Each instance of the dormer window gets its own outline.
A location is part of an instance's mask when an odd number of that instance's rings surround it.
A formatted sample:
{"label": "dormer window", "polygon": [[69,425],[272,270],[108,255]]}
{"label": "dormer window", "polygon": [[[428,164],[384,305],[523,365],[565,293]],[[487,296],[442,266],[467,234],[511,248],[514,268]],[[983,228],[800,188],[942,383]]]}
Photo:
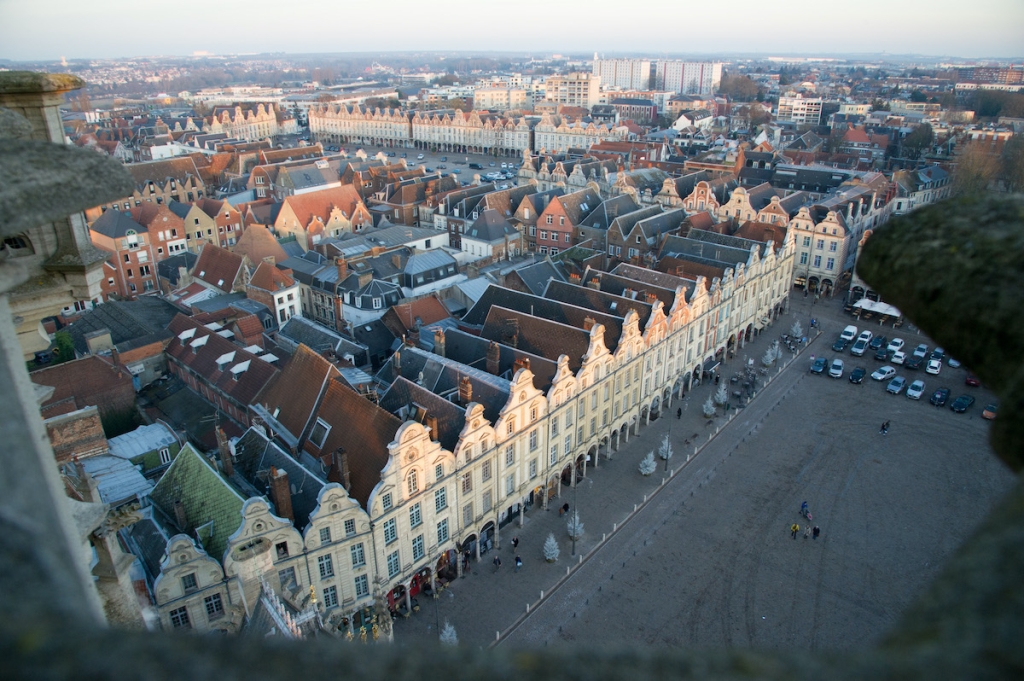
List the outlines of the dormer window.
{"label": "dormer window", "polygon": [[319,449],[322,448],[331,429],[331,426],[322,420],[318,418],[316,423],[310,434],[309,441]]}

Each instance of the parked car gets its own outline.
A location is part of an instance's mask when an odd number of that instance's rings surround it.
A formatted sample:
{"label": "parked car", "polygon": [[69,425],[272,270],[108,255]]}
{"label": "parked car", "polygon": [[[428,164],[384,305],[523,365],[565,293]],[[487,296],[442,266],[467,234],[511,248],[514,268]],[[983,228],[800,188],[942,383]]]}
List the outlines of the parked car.
{"label": "parked car", "polygon": [[883,366],[871,374],[871,378],[877,381],[883,381],[891,378],[896,375],[896,370],[890,366]]}
{"label": "parked car", "polygon": [[507,169],[508,165],[506,162],[502,162],[501,164],[501,168],[506,169]]}
{"label": "parked car", "polygon": [[417,160],[423,160],[424,158],[424,153],[423,155],[422,153],[417,155]]}
{"label": "parked car", "polygon": [[832,344],[832,350],[835,352],[843,352],[847,346],[847,342],[843,338],[839,338]]}
{"label": "parked car", "polygon": [[913,352],[913,356],[918,357],[923,360],[928,356],[928,346],[925,344],[919,344]]}
{"label": "parked car", "polygon": [[965,379],[965,385],[973,387],[980,387],[981,385],[980,379],[973,373],[968,373]]}
{"label": "parked car", "polygon": [[946,360],[947,365],[953,368],[958,368],[962,365],[960,362],[951,356],[948,356]]}
{"label": "parked car", "polygon": [[915,400],[919,400],[925,389],[925,384],[923,380],[914,380],[907,389],[907,397]]}
{"label": "parked car", "polygon": [[862,339],[858,339],[854,344],[851,349],[851,355],[861,357],[859,356],[863,356],[867,348],[868,341]]}
{"label": "parked car", "polygon": [[824,357],[818,357],[812,365],[810,369],[811,373],[822,374],[825,370],[827,363],[827,359]]}
{"label": "parked car", "polygon": [[957,413],[964,413],[975,403],[975,397],[968,395],[962,395],[957,397],[951,405],[951,410]]}
{"label": "parked car", "polygon": [[438,169],[447,169],[447,168],[446,164],[442,163],[437,165]]}
{"label": "parked car", "polygon": [[854,384],[860,384],[867,372],[864,368],[858,367],[851,372],[849,377],[849,381]]}
{"label": "parked car", "polygon": [[906,386],[907,382],[905,377],[901,376],[897,376],[889,382],[886,391],[897,396]]}
{"label": "parked car", "polygon": [[494,162],[490,162],[489,165],[489,167],[495,167],[496,165],[496,163]]}
{"label": "parked car", "polygon": [[916,370],[920,369],[923,360],[915,355],[906,359],[904,365],[907,369]]}
{"label": "parked car", "polygon": [[945,355],[944,349],[940,347],[936,347],[932,352],[930,358],[936,360],[940,362],[942,361]]}
{"label": "parked car", "polygon": [[461,169],[457,168],[456,168],[452,170],[453,175],[454,174],[461,174]]}
{"label": "parked car", "polygon": [[442,156],[440,159],[441,162],[447,162],[447,156]]}
{"label": "parked car", "polygon": [[892,357],[891,360],[894,364],[902,365],[906,359],[906,354],[901,351],[895,351]]}
{"label": "parked car", "polygon": [[842,338],[848,342],[853,341],[857,335],[858,331],[857,327],[852,325],[848,325],[841,334],[841,338]]}
{"label": "parked car", "polygon": [[832,361],[829,371],[829,376],[835,378],[841,378],[843,374],[844,368],[844,363],[842,359],[837,358]]}
{"label": "parked car", "polygon": [[996,417],[998,409],[998,405],[994,403],[986,406],[982,413],[982,417],[988,420],[994,420]]}
{"label": "parked car", "polygon": [[870,341],[869,348],[876,351],[885,347],[887,343],[887,338],[884,336],[874,336]]}
{"label": "parked car", "polygon": [[876,360],[881,361],[889,361],[891,354],[884,346],[876,351],[874,356]]}
{"label": "parked car", "polygon": [[942,364],[940,359],[933,359],[928,360],[926,367],[926,373],[934,375],[938,375],[940,372]]}
{"label": "parked car", "polygon": [[406,152],[402,152],[400,156],[402,158],[407,158],[407,154]]}
{"label": "parked car", "polygon": [[905,343],[903,339],[899,338],[893,338],[889,343],[887,347],[890,352],[894,352],[901,351]]}
{"label": "parked car", "polygon": [[951,392],[949,388],[942,387],[936,390],[932,395],[930,399],[931,404],[940,407],[944,406],[947,402]]}
{"label": "parked car", "polygon": [[870,330],[864,329],[866,330],[861,331],[858,336],[858,340],[863,340],[868,344],[872,339],[873,335]]}

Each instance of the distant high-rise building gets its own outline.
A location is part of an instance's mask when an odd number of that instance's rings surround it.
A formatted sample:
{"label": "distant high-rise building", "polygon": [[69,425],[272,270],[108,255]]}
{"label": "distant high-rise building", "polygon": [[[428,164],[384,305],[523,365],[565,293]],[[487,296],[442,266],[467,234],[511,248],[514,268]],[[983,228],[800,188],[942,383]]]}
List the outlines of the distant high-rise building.
{"label": "distant high-rise building", "polygon": [[551,76],[546,79],[546,99],[562,104],[590,109],[594,105],[599,103],[599,93],[601,80],[599,76],[587,73],[574,72],[561,76]]}
{"label": "distant high-rise building", "polygon": [[787,97],[780,97],[776,119],[779,122],[790,122],[798,124],[805,124],[816,125],[820,124],[823,100],[819,98]]}
{"label": "distant high-rise building", "polygon": [[593,73],[601,78],[601,84],[606,87],[615,87],[636,90],[647,90],[650,86],[651,72],[651,61],[640,59],[616,59],[600,60],[595,53],[593,68]]}
{"label": "distant high-rise building", "polygon": [[657,61],[655,67],[655,88],[662,90],[670,90],[683,94],[694,94],[707,95],[712,94],[720,85],[722,73],[722,62],[689,62],[673,60]]}

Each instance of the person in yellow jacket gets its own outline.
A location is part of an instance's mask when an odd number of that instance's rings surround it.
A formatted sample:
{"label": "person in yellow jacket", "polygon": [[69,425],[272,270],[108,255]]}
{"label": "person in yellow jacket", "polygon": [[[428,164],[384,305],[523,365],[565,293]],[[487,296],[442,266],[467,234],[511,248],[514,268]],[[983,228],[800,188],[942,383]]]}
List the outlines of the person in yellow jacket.
{"label": "person in yellow jacket", "polygon": [[790,529],[792,537],[795,541],[795,539],[800,530],[800,526],[795,523],[791,525]]}

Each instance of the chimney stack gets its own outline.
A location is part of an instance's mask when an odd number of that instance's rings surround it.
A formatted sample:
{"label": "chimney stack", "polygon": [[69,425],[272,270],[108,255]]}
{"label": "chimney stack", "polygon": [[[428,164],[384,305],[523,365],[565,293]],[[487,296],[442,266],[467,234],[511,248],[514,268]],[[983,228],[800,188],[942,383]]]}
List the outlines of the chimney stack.
{"label": "chimney stack", "polygon": [[438,440],[438,421],[436,416],[426,416],[424,425],[428,428],[430,434],[430,438],[433,442]]}
{"label": "chimney stack", "polygon": [[222,428],[218,427],[216,430],[216,437],[220,459],[222,472],[224,476],[229,477],[233,475],[233,466],[229,442]]}
{"label": "chimney stack", "polygon": [[392,254],[391,258],[393,266],[397,269],[402,270],[401,262],[401,258],[400,254],[396,252]]}
{"label": "chimney stack", "polygon": [[285,471],[272,466],[270,476],[270,492],[271,500],[274,504],[276,509],[276,514],[278,517],[285,518],[294,523],[294,515],[292,507],[291,492],[288,476]]}
{"label": "chimney stack", "polygon": [[274,266],[276,265],[276,257],[272,255],[269,255],[262,258],[262,261]]}
{"label": "chimney stack", "polygon": [[442,357],[446,357],[446,343],[445,332],[443,328],[439,328],[434,331],[434,352]]}
{"label": "chimney stack", "polygon": [[185,532],[188,525],[187,515],[182,501],[178,499],[173,502],[174,519],[178,530],[182,532]]}
{"label": "chimney stack", "polygon": [[459,388],[460,404],[463,406],[468,405],[472,400],[472,391],[473,393],[472,385],[468,377],[462,377],[459,383]]}
{"label": "chimney stack", "polygon": [[652,304],[657,301],[657,296],[650,292],[646,292],[645,294],[647,303]]}
{"label": "chimney stack", "polygon": [[493,375],[498,375],[500,364],[500,346],[495,341],[491,341],[488,347],[486,361],[486,368],[487,372]]}
{"label": "chimney stack", "polygon": [[530,362],[529,358],[521,357],[514,360],[513,371],[513,376],[520,369],[530,369]]}
{"label": "chimney stack", "polygon": [[348,273],[348,268],[346,259],[342,256],[335,259],[335,264],[337,269],[338,279],[339,283],[343,281],[347,277]]}
{"label": "chimney stack", "polygon": [[596,322],[594,318],[587,316],[584,320],[584,331],[588,332],[592,329]]}
{"label": "chimney stack", "polygon": [[596,277],[592,279],[588,282],[588,287],[595,290],[600,290],[600,280]]}
{"label": "chimney stack", "polygon": [[[393,363],[394,369],[399,375],[401,371],[401,348],[395,352],[393,356]],[[404,348],[404,342],[403,345]]]}

